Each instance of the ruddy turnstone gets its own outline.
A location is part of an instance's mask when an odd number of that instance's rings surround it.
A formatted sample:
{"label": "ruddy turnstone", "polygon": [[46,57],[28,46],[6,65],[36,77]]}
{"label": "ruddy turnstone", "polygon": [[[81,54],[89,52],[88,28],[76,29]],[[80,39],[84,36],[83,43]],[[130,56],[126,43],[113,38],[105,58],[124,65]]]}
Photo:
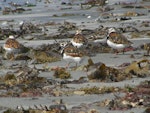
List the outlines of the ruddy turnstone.
{"label": "ruddy turnstone", "polygon": [[8,54],[11,55],[13,55],[14,58],[14,55],[20,53],[23,46],[23,45],[18,42],[15,38],[14,36],[10,35],[8,39],[6,41],[3,47],[5,51],[5,53],[4,57],[7,58],[8,58]]}
{"label": "ruddy turnstone", "polygon": [[87,44],[87,40],[86,37],[85,37],[81,34],[81,30],[77,30],[75,35],[71,41],[71,42],[73,45],[74,46],[78,48],[80,48],[82,46]]}
{"label": "ruddy turnstone", "polygon": [[118,50],[123,50],[123,54],[125,50],[125,48],[132,46],[130,45],[133,44],[133,43],[128,40],[125,36],[119,33],[113,28],[109,28],[108,31],[107,40],[106,41],[108,45],[109,46],[114,49],[117,50],[118,53]]}
{"label": "ruddy turnstone", "polygon": [[70,45],[65,45],[67,46],[63,48],[61,52],[63,59],[67,61],[68,62],[69,62],[67,66],[68,67],[71,62],[75,62],[76,64],[76,66],[77,68],[77,64],[81,63],[81,62],[83,58],[83,55],[76,46],[75,48],[74,46],[69,44]]}

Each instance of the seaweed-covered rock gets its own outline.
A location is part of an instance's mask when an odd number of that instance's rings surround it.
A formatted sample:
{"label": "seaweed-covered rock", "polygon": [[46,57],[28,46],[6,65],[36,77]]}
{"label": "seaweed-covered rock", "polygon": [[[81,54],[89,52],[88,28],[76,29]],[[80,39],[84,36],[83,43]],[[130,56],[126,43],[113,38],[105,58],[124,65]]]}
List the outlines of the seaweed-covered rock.
{"label": "seaweed-covered rock", "polygon": [[99,62],[97,63],[92,63],[94,62],[90,59],[89,58],[88,63],[85,67],[87,71],[87,75],[90,80],[95,79],[95,80],[108,81],[112,81],[116,82],[121,81],[126,79],[130,79],[131,77],[131,75],[129,74],[124,73],[122,70],[111,67],[107,67],[104,63]]}
{"label": "seaweed-covered rock", "polygon": [[144,59],[142,60],[133,62],[128,66],[126,67],[125,72],[126,73],[130,73],[139,77],[144,77],[149,75],[150,69],[150,64],[149,63],[150,61],[146,59]]}
{"label": "seaweed-covered rock", "polygon": [[67,71],[65,68],[57,68],[55,71],[53,76],[57,77],[55,78],[67,79],[71,77],[71,74],[68,72]]}

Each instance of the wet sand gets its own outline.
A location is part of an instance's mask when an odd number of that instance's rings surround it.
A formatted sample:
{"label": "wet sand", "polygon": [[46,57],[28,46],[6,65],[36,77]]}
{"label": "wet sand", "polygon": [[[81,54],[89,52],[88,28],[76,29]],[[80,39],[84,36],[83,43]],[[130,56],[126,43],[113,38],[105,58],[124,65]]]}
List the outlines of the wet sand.
{"label": "wet sand", "polygon": [[[95,21],[99,16],[99,12],[95,9],[98,7],[94,7],[90,9],[85,10],[81,10],[79,5],[62,5],[53,3],[44,5],[44,3],[40,3],[43,5],[38,5],[37,7],[33,7],[33,10],[30,12],[25,12],[28,14],[19,14],[1,15],[0,20],[9,20],[14,19],[16,23],[22,21],[22,20],[26,21],[30,21],[34,23],[43,23],[48,21],[61,22],[67,21],[71,22],[76,23],[77,26],[81,26],[81,28],[94,29],[101,25],[107,27],[111,27],[118,26],[122,23],[132,23],[136,22],[138,25],[138,21],[149,20],[150,16],[150,13],[146,12],[146,15],[142,16],[132,17],[131,20],[115,22],[107,21],[100,23]],[[87,94],[81,95],[75,94],[67,96],[68,95],[54,96],[48,95],[46,94],[40,97],[24,97],[26,98],[21,97],[17,98],[18,97],[0,97],[0,112],[2,113],[8,108],[15,108],[18,106],[22,106],[26,109],[34,107],[34,105],[44,105],[48,106],[53,105],[56,101],[63,100],[68,110],[73,107],[78,106],[82,104],[90,104],[98,101],[102,101],[106,99],[111,99],[115,98],[114,93],[107,93],[105,94]],[[94,63],[98,62],[102,62],[107,66],[113,67],[117,67],[124,63],[130,63],[134,61],[138,61],[144,59],[143,55],[147,52],[144,50],[133,51],[125,52],[125,54],[120,53],[117,55],[113,53],[99,53],[91,57]],[[107,87],[111,86],[116,87],[124,87],[128,85],[131,86],[136,86],[140,84],[141,81],[150,80],[150,76],[147,77],[143,78],[138,77],[134,77],[129,80],[125,80],[118,82],[94,82],[88,81],[87,83],[75,84],[64,84],[70,88],[79,89],[83,87],[91,87],[93,86],[102,87],[106,86]],[[109,110],[105,107],[94,106],[93,109],[97,110],[101,113],[129,113],[133,112],[137,113],[141,113],[146,109],[137,107],[127,110],[122,111],[116,110]],[[53,40],[27,40],[19,38],[17,39],[23,44],[28,47],[36,47],[43,44],[50,44],[56,42]],[[143,37],[137,38],[132,38],[134,39],[129,38],[129,40],[133,42],[133,47],[137,47],[145,43],[150,43],[150,37],[145,35],[141,36]],[[81,77],[87,78],[87,73],[82,70],[72,70],[68,69],[72,77],[70,80],[77,80]],[[46,65],[49,67],[53,67],[57,66],[64,67],[67,63],[63,60],[55,62],[49,63]],[[49,79],[56,79],[52,76],[54,72],[42,72],[38,75],[41,77],[45,77]],[[8,61],[1,58],[4,65],[10,64],[16,62],[24,62],[22,61]],[[76,16],[69,16],[63,17],[61,16],[55,17],[52,15],[61,15],[64,13],[70,13]],[[85,57],[83,61],[80,66],[86,65],[89,57]],[[1,70],[1,76],[11,70],[8,69]],[[46,64],[35,64],[36,68],[41,68]],[[49,29],[49,34],[53,32],[58,32],[56,27],[55,29]],[[5,40],[0,40],[0,46],[3,46]],[[134,55],[135,58],[131,58],[131,55]],[[149,55],[146,59],[150,60]],[[87,18],[90,14],[91,18]],[[30,67],[34,67],[31,63]],[[66,10],[61,10],[62,7]],[[119,96],[123,95],[120,92]],[[67,10],[70,6],[72,8]],[[71,39],[65,38],[69,41]],[[99,39],[103,41],[106,39]],[[145,28],[139,28],[141,30]],[[61,90],[61,88],[57,90]],[[139,10],[141,9],[136,9]]]}

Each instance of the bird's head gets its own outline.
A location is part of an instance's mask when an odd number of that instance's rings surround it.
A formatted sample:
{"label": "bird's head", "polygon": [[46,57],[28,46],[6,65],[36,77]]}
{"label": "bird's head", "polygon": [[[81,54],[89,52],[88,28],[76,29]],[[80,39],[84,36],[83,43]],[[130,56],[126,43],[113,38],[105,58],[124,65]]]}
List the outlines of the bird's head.
{"label": "bird's head", "polygon": [[109,28],[108,30],[108,34],[115,32],[117,31],[113,28]]}
{"label": "bird's head", "polygon": [[15,39],[15,38],[12,34],[11,36],[10,34],[9,39]]}

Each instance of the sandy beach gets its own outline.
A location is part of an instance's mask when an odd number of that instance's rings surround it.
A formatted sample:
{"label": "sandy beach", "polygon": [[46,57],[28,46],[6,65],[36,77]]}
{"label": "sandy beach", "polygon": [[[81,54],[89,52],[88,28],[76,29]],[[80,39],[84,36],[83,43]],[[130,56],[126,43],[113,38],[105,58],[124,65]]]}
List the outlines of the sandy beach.
{"label": "sandy beach", "polygon": [[[1,29],[0,36],[0,81],[0,113],[5,113],[5,111],[17,113],[24,113],[23,109],[31,113],[30,108],[37,113],[62,113],[149,113],[145,110],[150,107],[150,102],[149,98],[150,90],[147,89],[150,88],[150,54],[147,55],[148,48],[150,51],[150,46],[146,48],[142,48],[142,45],[146,44],[150,44],[150,2],[145,0],[136,0],[136,3],[131,0],[124,1],[122,0],[108,0],[108,3],[103,6],[95,5],[91,7],[91,4],[85,5],[81,8],[81,3],[85,3],[86,0],[62,0],[52,0],[48,3],[44,1],[37,1],[35,6],[30,6],[22,5],[25,11],[18,13],[3,14],[3,6],[0,12],[0,25]],[[63,60],[59,52],[55,43],[63,41],[70,41],[75,32],[79,28],[83,30],[83,34],[87,37],[90,47],[81,48],[88,53],[83,59],[76,69],[74,67],[76,63],[71,63],[69,68],[65,69],[67,62]],[[107,46],[105,30],[110,27],[115,27],[132,42],[132,49],[127,51],[123,54],[122,52],[115,54],[111,48]],[[16,39],[26,47],[30,49],[27,53],[23,54],[19,59],[12,60],[4,58],[4,52],[3,47],[8,35],[14,33],[15,36],[20,36]],[[106,79],[98,78],[91,79],[88,74],[99,67],[92,68],[98,65],[95,63],[99,63],[101,76],[105,75],[102,71],[106,72]],[[60,78],[55,76],[55,75],[59,69],[64,71],[64,76],[70,75],[72,77],[66,78]],[[26,31],[21,35],[19,23],[25,22]],[[59,105],[63,105],[68,109],[63,111]],[[53,112],[51,106],[56,105],[54,109],[58,109],[58,111]],[[92,59],[93,65],[88,64],[89,59]],[[45,60],[45,53],[49,53]],[[140,62],[143,67],[142,68],[138,65]],[[40,106],[47,106],[48,110],[43,107]],[[49,58],[52,58],[57,61],[53,61]],[[99,27],[103,25],[103,29]],[[105,68],[101,68],[101,64]]]}

